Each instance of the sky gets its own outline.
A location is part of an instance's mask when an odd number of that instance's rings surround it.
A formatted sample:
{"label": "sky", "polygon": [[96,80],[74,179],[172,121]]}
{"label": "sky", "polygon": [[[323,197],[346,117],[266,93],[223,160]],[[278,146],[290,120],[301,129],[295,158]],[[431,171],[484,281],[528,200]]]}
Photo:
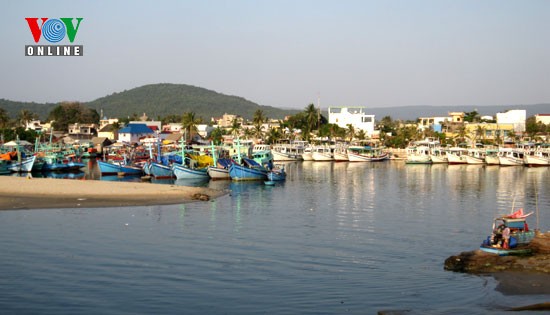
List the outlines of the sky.
{"label": "sky", "polygon": [[[325,1],[309,0],[147,1],[43,1],[6,1],[0,4],[0,98],[33,102],[88,101],[148,84],[163,83],[187,84],[245,98],[261,105],[301,109],[312,103],[325,108],[329,106],[362,106],[374,108],[414,105],[451,106],[460,105],[508,105],[550,103],[550,1],[544,0],[358,0]],[[84,46],[84,57],[52,57],[24,56],[25,45],[35,45],[26,17],[58,19],[62,17],[83,17],[73,44]],[[67,38],[57,44],[71,44]],[[42,39],[38,44],[52,44]]]}

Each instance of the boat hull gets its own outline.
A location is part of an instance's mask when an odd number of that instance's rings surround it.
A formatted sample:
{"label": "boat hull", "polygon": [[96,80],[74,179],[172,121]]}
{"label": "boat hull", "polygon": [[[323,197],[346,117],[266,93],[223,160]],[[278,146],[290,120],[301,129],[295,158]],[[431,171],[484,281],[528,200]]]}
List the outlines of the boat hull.
{"label": "boat hull", "polygon": [[259,168],[250,168],[240,165],[236,164],[232,164],[229,169],[229,173],[232,180],[240,181],[249,180],[267,180],[267,170]]}
{"label": "boat hull", "polygon": [[480,246],[481,251],[502,256],[513,256],[530,255],[533,251],[529,248],[522,248],[508,249],[496,248],[492,247]]}
{"label": "boat hull", "polygon": [[152,161],[150,168],[150,175],[154,176],[156,178],[171,178],[173,177],[173,173],[171,167],[159,163],[153,162]]}
{"label": "boat hull", "polygon": [[176,164],[172,164],[172,169],[173,173],[177,179],[208,179],[210,178],[207,171],[207,168],[197,169],[193,169]]}

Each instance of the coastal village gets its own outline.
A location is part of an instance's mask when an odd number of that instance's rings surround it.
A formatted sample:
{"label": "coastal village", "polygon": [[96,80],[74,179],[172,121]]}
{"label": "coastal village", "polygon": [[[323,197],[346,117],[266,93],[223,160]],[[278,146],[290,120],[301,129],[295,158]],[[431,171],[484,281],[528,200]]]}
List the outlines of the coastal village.
{"label": "coastal village", "polygon": [[[212,117],[210,123],[205,124],[192,113],[185,113],[181,121],[165,123],[160,120],[151,120],[145,113],[136,120],[129,120],[125,123],[116,118],[108,118],[101,111],[99,123],[71,123],[66,130],[54,130],[52,122],[44,123],[38,120],[24,120],[24,130],[36,133],[33,143],[26,140],[2,138],[1,172],[64,171],[78,171],[82,166],[81,158],[97,158],[102,174],[148,175],[158,178],[204,178],[244,180],[267,180],[269,175],[274,176],[274,163],[284,161],[327,161],[372,162],[397,159],[413,164],[430,164],[435,163],[505,165],[550,166],[550,149],[548,134],[550,114],[538,114],[528,118],[525,110],[510,110],[491,116],[481,116],[476,112],[449,112],[447,117],[420,117],[414,122],[394,121],[388,116],[378,120],[364,107],[328,107],[326,118],[312,103],[299,115],[306,123],[290,123],[298,118],[289,115],[282,120],[269,119],[258,109],[251,122],[236,114],[225,114],[221,117]],[[231,176],[231,168],[240,168]],[[284,171],[279,179],[284,179]]]}

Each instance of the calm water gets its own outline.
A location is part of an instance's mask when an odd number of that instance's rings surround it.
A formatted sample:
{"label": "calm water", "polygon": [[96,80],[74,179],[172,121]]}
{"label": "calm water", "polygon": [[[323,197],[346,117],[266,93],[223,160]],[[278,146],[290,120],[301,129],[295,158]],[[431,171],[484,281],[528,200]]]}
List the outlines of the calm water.
{"label": "calm water", "polygon": [[[496,282],[491,278],[443,271],[443,262],[448,256],[476,248],[489,232],[494,215],[511,211],[512,204],[533,212],[538,199],[540,229],[550,230],[550,168],[543,168],[424,165],[406,165],[402,162],[393,161],[381,163],[332,163],[312,162],[287,164],[287,182],[271,187],[258,183],[209,182],[197,184],[223,189],[231,189],[231,194],[210,202],[162,206],[110,208],[48,209],[24,211],[0,211],[0,309],[2,314],[372,314],[389,309],[413,310],[412,314],[500,314],[503,307],[545,302],[549,301],[549,295],[505,296],[495,290]],[[536,226],[536,216],[529,219],[531,228]]]}

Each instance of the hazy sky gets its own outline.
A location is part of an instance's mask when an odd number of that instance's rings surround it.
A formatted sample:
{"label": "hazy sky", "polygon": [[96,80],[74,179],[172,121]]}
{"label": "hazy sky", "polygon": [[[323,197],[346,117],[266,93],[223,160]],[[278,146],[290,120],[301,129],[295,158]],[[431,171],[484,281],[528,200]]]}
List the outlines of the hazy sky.
{"label": "hazy sky", "polygon": [[[464,1],[456,0],[302,1],[298,0],[286,1],[129,1],[5,1],[0,6],[0,98],[20,101],[55,102],[66,100],[89,101],[106,95],[147,84],[160,83],[182,83],[202,87],[226,94],[240,96],[263,105],[301,109],[320,98],[322,106],[356,106],[379,107],[413,105],[489,105],[550,103],[550,0],[480,0]],[[83,17],[74,44],[84,45],[84,57],[24,57],[24,46],[35,44],[25,17]],[[65,38],[60,44],[70,44]],[[38,44],[50,44],[43,39]]]}

